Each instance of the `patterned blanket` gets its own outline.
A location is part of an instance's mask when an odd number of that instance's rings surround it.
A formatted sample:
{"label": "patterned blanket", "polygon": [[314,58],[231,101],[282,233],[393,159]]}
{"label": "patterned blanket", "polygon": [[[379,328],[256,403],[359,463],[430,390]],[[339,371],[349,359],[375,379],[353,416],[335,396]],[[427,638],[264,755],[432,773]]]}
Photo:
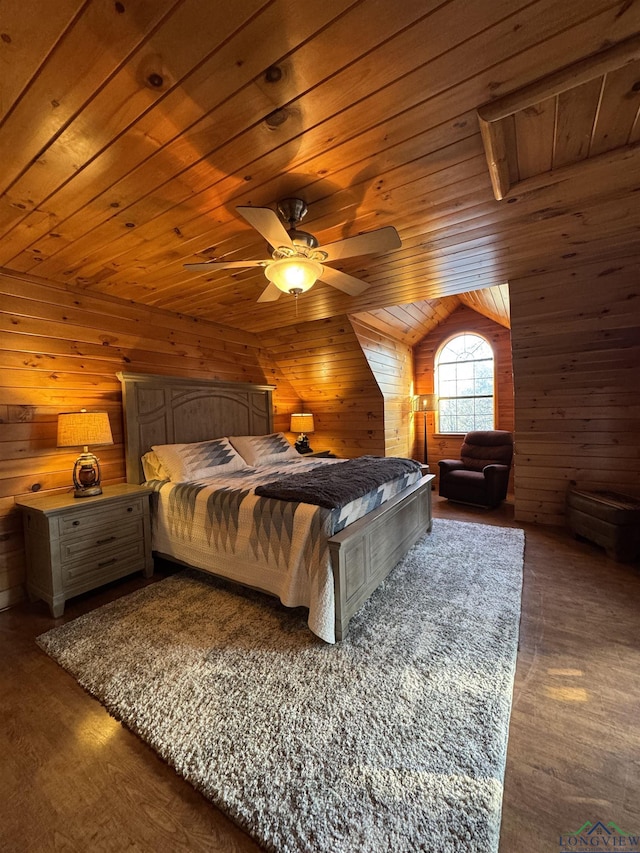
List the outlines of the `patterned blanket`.
{"label": "patterned blanket", "polygon": [[195,567],[274,594],[286,605],[309,607],[309,629],[328,642],[335,642],[335,611],[333,577],[327,541],[332,535],[379,506],[403,489],[420,479],[419,465],[396,478],[380,485],[343,506],[332,509],[295,500],[283,501],[256,494],[258,487],[288,472],[303,473],[346,464],[343,460],[313,459],[254,471],[248,474],[238,472],[227,476],[225,481],[205,480],[197,483],[149,482],[157,493],[153,518],[153,546],[155,551]]}

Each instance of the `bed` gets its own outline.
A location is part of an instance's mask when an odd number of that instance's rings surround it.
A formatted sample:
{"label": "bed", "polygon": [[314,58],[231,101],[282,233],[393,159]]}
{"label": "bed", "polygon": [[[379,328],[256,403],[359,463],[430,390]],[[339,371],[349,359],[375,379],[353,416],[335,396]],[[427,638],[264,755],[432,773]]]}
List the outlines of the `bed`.
{"label": "bed", "polygon": [[[309,581],[315,587],[312,602],[305,601],[295,578],[276,579],[276,572],[266,571],[259,579],[246,574],[248,547],[256,548],[257,535],[249,534],[247,528],[267,503],[281,513],[289,511],[282,503],[255,495],[252,487],[263,484],[266,489],[288,468],[300,472],[317,466],[359,464],[355,461],[298,459],[290,464],[233,473],[233,487],[224,486],[235,496],[242,491],[242,509],[236,512],[233,536],[248,536],[248,542],[239,549],[239,559],[220,552],[211,528],[200,531],[198,517],[211,520],[212,509],[221,519],[219,498],[213,494],[222,485],[214,479],[196,477],[193,483],[168,482],[160,476],[155,482],[154,551],[159,556],[277,595],[287,606],[309,606],[309,628],[328,642],[340,641],[347,634],[349,621],[412,545],[431,529],[431,475],[414,477],[405,487],[399,480],[390,490],[385,486],[384,502],[375,501],[376,508],[368,512],[365,499],[357,512],[348,504],[336,531],[335,512],[331,515],[331,527],[327,527],[327,512],[317,514],[318,507],[294,503],[297,529],[289,538],[292,542],[305,533],[305,526],[320,525],[328,534],[319,547],[315,537],[314,548],[326,554],[327,571]],[[119,373],[123,395],[127,481],[132,483],[153,482],[143,471],[142,458],[153,448],[201,442],[232,436],[267,437],[273,434],[272,386],[188,379],[147,374]],[[180,518],[182,545],[173,542],[169,528],[176,528],[176,518]],[[304,544],[296,544],[296,560],[304,564]],[[251,485],[238,482],[248,475]],[[188,530],[183,526],[186,507]]]}

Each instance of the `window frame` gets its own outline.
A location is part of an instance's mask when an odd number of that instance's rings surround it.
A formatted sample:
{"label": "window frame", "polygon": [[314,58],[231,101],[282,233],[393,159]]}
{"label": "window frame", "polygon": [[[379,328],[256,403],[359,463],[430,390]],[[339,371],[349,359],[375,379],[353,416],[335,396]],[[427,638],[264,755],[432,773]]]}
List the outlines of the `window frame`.
{"label": "window frame", "polygon": [[[494,348],[486,336],[479,332],[472,330],[464,330],[453,333],[444,340],[437,349],[434,356],[434,388],[440,402],[441,397],[439,368],[442,351],[457,338],[467,335],[481,339],[488,347],[492,355],[492,381],[493,391],[491,395],[474,395],[466,397],[442,397],[442,399],[475,399],[492,397],[492,425],[489,429],[496,429],[497,411],[496,376],[496,356]],[[464,436],[469,430],[459,432],[442,431],[440,421],[440,407],[438,404],[434,434],[445,436]]]}

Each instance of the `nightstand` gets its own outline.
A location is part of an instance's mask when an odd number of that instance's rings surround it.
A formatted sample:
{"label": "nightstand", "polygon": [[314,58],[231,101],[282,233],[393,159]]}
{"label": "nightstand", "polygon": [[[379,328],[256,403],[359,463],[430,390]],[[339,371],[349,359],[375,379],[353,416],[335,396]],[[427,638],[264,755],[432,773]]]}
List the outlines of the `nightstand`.
{"label": "nightstand", "polygon": [[27,591],[31,600],[41,599],[48,603],[54,617],[62,616],[67,599],[134,572],[143,571],[146,578],[153,574],[153,562],[151,550],[149,496],[152,490],[143,486],[119,484],[103,487],[103,494],[95,497],[74,498],[72,494],[19,497],[14,502],[22,510],[27,560]]}

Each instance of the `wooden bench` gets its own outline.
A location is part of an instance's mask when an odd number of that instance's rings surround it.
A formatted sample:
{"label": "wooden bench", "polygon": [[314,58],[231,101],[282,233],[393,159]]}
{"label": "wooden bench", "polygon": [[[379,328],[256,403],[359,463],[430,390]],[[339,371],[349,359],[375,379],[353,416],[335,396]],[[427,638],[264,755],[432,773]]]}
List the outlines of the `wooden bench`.
{"label": "wooden bench", "polygon": [[567,520],[569,527],[576,537],[581,537],[602,546],[606,551],[608,557],[620,562],[631,562],[640,558],[640,499],[610,491],[586,490],[571,488],[567,494]]}

